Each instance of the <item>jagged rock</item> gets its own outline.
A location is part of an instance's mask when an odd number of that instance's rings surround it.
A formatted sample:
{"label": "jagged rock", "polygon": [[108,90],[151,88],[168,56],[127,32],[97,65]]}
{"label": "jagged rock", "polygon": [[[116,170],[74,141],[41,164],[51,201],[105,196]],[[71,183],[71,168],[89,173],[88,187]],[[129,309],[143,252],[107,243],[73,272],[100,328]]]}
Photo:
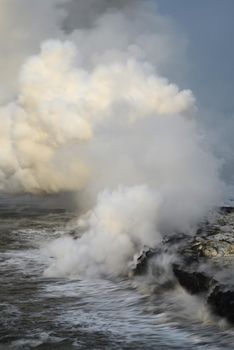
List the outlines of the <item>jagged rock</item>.
{"label": "jagged rock", "polygon": [[162,253],[174,252],[177,256],[177,261],[172,263],[172,270],[180,285],[192,294],[200,294],[204,297],[214,313],[227,318],[228,321],[234,323],[234,295],[233,274],[230,278],[230,271],[233,271],[234,261],[234,208],[228,207],[222,207],[215,220],[211,223],[207,222],[201,226],[194,237],[190,237],[182,234],[166,237],[157,249],[148,249],[142,252],[137,261],[134,271],[135,274],[145,274],[148,268],[149,262],[153,259],[157,259]]}
{"label": "jagged rock", "polygon": [[137,259],[136,264],[133,269],[134,274],[138,275],[145,274],[147,271],[148,266],[150,258],[156,255],[158,251],[156,249],[152,249],[148,248],[144,250],[143,250]]}
{"label": "jagged rock", "polygon": [[220,233],[211,239],[208,237],[200,239],[198,243],[195,239],[194,245],[193,243],[191,247],[195,253],[196,251],[198,255],[198,256],[212,258],[226,256],[233,256],[234,258],[234,244],[228,238],[224,233],[222,234]]}
{"label": "jagged rock", "polygon": [[229,322],[234,323],[234,288],[232,287],[229,289],[226,288],[228,287],[217,285],[213,290],[209,296],[208,299],[208,304],[210,305],[214,312],[223,317],[227,318]]}
{"label": "jagged rock", "polygon": [[192,294],[196,294],[206,292],[208,291],[210,287],[216,283],[217,282],[208,275],[203,272],[195,271],[187,271],[183,268],[182,268],[175,264],[173,268],[174,273],[182,287],[183,287]]}

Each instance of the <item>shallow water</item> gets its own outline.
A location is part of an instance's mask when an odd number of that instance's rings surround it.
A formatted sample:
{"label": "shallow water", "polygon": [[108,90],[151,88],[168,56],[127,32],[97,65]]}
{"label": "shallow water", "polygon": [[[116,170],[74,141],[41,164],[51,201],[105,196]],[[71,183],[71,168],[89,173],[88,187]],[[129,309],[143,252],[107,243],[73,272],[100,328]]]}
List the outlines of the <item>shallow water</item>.
{"label": "shallow water", "polygon": [[225,325],[223,321],[213,318],[202,301],[187,294],[179,287],[170,291],[158,291],[151,292],[144,280],[132,280],[122,279],[116,280],[94,279],[45,278],[43,273],[51,262],[51,258],[47,257],[44,248],[46,243],[64,234],[67,225],[74,216],[72,212],[61,209],[43,209],[33,203],[30,206],[20,203],[13,207],[8,200],[1,201],[0,209],[0,267],[1,271],[0,280],[0,349],[125,349],[233,349],[234,339],[234,331],[232,327]]}

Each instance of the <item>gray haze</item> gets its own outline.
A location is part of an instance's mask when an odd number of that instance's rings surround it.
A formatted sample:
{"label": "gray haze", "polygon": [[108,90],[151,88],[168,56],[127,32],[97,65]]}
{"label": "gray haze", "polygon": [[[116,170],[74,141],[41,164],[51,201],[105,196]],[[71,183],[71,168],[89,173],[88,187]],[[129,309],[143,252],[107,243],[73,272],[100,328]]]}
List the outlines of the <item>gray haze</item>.
{"label": "gray haze", "polygon": [[228,183],[234,184],[234,100],[233,96],[234,86],[234,71],[233,67],[234,57],[234,48],[233,44],[234,26],[233,16],[234,12],[234,2],[231,0],[198,0],[194,1],[180,0],[175,1],[171,0],[157,0],[159,12],[167,15],[174,19],[181,29],[186,35],[188,44],[187,46],[186,59],[187,65],[186,76],[180,79],[181,84],[189,85],[196,97],[200,107],[201,119],[213,141],[216,153],[224,161],[223,172],[223,176]]}

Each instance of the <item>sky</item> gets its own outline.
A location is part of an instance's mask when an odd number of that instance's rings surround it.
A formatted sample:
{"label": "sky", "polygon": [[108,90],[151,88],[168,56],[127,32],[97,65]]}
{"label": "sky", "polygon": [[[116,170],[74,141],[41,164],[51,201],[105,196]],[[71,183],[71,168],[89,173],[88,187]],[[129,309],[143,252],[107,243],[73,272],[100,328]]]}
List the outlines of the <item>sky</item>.
{"label": "sky", "polygon": [[159,11],[172,17],[186,34],[188,40],[187,55],[188,55],[189,67],[188,77],[190,86],[198,98],[200,103],[207,107],[217,110],[224,113],[233,113],[234,107],[233,91],[234,87],[234,72],[233,68],[234,56],[233,38],[234,30],[234,23],[233,19],[234,7],[234,2],[231,0],[176,0],[157,0]]}
{"label": "sky", "polygon": [[226,182],[230,184],[234,184],[234,156],[234,143],[233,139],[234,125],[234,101],[233,97],[234,85],[234,71],[233,67],[234,57],[234,48],[233,44],[234,24],[233,18],[234,8],[234,1],[230,0],[161,0],[156,1],[160,13],[170,17],[174,20],[186,37],[187,42],[186,51],[186,73],[178,83],[190,87],[196,97],[200,112],[200,117],[202,122],[205,126],[208,134],[213,141],[216,154],[223,160],[223,167],[222,172]]}

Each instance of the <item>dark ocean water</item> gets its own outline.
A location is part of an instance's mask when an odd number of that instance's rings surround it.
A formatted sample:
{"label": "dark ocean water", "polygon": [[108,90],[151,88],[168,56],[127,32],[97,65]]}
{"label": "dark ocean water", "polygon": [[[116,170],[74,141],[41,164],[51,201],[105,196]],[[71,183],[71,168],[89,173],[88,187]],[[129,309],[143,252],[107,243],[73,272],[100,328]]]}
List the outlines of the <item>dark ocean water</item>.
{"label": "dark ocean water", "polygon": [[3,197],[0,203],[0,343],[0,349],[110,349],[217,349],[233,349],[234,339],[234,329],[228,325],[223,320],[214,318],[202,301],[185,293],[179,286],[173,290],[163,292],[150,289],[143,279],[139,281],[126,279],[109,280],[103,279],[46,278],[43,274],[51,262],[51,258],[46,255],[45,250],[46,243],[66,233],[68,223],[74,218],[75,213],[64,209],[55,209],[51,206],[43,208],[33,201],[29,199],[22,201]]}

